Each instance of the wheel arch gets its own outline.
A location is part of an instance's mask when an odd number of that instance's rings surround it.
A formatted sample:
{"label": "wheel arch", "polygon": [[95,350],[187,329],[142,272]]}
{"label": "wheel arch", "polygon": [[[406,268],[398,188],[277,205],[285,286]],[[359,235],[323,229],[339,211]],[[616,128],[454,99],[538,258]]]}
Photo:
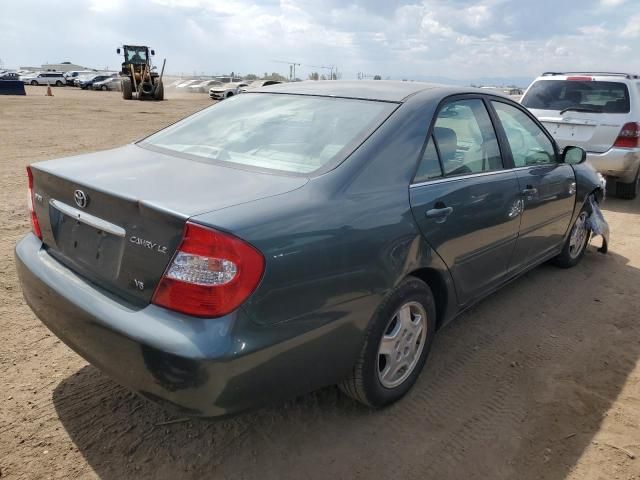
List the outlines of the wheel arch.
{"label": "wheel arch", "polygon": [[431,290],[434,298],[436,310],[436,329],[439,329],[448,319],[450,313],[449,303],[452,298],[452,294],[442,272],[434,268],[428,267],[424,267],[412,271],[406,276],[412,276],[421,280],[427,284]]}

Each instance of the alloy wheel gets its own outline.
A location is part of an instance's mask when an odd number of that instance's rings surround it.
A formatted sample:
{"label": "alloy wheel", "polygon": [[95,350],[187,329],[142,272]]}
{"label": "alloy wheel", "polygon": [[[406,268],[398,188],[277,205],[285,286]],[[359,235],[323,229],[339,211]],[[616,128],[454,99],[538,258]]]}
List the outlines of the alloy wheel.
{"label": "alloy wheel", "polygon": [[572,229],[569,242],[569,254],[571,258],[577,258],[585,247],[586,243],[585,241],[588,234],[587,221],[587,212],[581,212]]}
{"label": "alloy wheel", "polygon": [[425,345],[427,332],[427,315],[423,306],[416,302],[410,302],[401,306],[389,321],[379,345],[377,359],[377,372],[380,383],[386,388],[394,388],[400,385],[410,376],[419,360]]}

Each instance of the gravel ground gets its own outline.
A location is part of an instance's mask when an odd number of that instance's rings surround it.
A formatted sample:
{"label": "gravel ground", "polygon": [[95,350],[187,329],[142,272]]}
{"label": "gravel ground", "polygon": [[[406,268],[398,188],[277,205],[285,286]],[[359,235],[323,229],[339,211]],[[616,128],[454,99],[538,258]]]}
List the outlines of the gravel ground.
{"label": "gravel ground", "polygon": [[15,271],[12,247],[29,229],[25,206],[26,183],[25,166],[30,162],[113,147],[129,142],[211,103],[204,95],[182,95],[161,103],[122,101],[117,93],[55,88],[53,97],[45,97],[42,87],[27,87],[27,97],[0,97],[0,380],[0,477],[4,478],[273,478],[550,479],[640,479],[640,367],[640,201],[606,200],[604,212],[613,232],[609,255],[601,255],[591,246],[580,266],[564,271],[544,264],[461,316],[437,336],[428,365],[411,393],[402,401],[382,411],[369,411],[329,388],[274,406],[219,420],[184,420],[128,392],[81,359],[40,324],[23,301]]}

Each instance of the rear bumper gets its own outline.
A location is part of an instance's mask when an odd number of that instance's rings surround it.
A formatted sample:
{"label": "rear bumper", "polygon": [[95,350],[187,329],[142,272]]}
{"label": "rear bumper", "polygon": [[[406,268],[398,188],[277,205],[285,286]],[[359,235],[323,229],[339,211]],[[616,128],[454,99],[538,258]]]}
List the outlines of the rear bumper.
{"label": "rear bumper", "polygon": [[613,148],[603,153],[597,153],[587,152],[587,162],[591,164],[595,169],[603,175],[617,181],[625,183],[633,182],[640,167],[640,149]]}
{"label": "rear bumper", "polygon": [[121,384],[162,405],[174,407],[186,414],[197,416],[218,416],[279,400],[337,382],[352,366],[336,348],[348,338],[354,338],[352,329],[343,322],[335,321],[320,328],[293,326],[262,327],[253,322],[240,310],[219,319],[196,319],[152,305],[142,308],[132,307],[86,281],[53,259],[35,236],[30,234],[16,245],[15,255],[18,273],[25,299],[34,312],[53,333],[84,358]]}

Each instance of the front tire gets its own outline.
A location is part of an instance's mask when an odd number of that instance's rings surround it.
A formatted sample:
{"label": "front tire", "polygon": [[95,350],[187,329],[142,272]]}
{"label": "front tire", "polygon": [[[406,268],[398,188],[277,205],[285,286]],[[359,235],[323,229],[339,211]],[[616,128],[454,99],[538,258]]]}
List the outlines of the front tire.
{"label": "front tire", "polygon": [[155,87],[153,96],[155,100],[162,101],[164,98],[164,87],[162,82],[160,81],[159,80]]}
{"label": "front tire", "polygon": [[588,221],[589,213],[585,204],[574,224],[560,254],[552,260],[554,264],[562,268],[570,268],[578,264],[584,255],[588,244],[591,232],[588,227]]}
{"label": "front tire", "polygon": [[56,81],[55,85],[58,87],[62,87],[63,85],[63,83],[62,82],[58,80],[59,81]]}
{"label": "front tire", "polygon": [[39,85],[37,81],[35,80],[33,80],[29,83],[33,86],[37,86]]}
{"label": "front tire", "polygon": [[132,98],[132,94],[133,92],[131,79],[127,77],[122,77],[121,80],[122,97],[126,100],[131,100]]}
{"label": "front tire", "polygon": [[407,277],[402,283],[388,294],[379,306],[370,322],[363,347],[350,376],[338,386],[347,395],[364,404],[373,407],[382,407],[398,400],[406,394],[416,381],[425,363],[435,334],[436,312],[433,295],[427,284],[415,277]]}

